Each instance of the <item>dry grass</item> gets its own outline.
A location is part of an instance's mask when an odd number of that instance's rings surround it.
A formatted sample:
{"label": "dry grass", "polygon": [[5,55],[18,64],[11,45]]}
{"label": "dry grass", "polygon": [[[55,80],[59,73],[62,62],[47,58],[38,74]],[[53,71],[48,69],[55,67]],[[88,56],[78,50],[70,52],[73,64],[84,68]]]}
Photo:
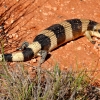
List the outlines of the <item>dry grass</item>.
{"label": "dry grass", "polygon": [[0,100],[99,100],[100,98],[100,88],[93,86],[90,84],[90,80],[88,76],[86,75],[85,71],[83,71],[77,74],[70,70],[70,71],[65,72],[61,71],[57,65],[55,66],[53,71],[48,71],[41,68],[38,68],[34,70],[37,72],[35,79],[31,79],[28,73],[24,70],[24,66],[22,65],[17,64],[16,69],[17,70],[13,71],[9,70],[9,67],[6,62],[3,62],[2,65],[2,69],[3,69],[0,73],[0,88],[1,86],[0,95]]}

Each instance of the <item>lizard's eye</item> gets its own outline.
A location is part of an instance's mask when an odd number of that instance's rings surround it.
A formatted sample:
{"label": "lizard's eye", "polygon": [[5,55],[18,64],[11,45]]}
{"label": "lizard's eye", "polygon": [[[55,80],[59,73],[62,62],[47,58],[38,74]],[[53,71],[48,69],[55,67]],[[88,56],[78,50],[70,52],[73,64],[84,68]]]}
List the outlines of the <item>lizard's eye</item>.
{"label": "lizard's eye", "polygon": [[97,31],[100,33],[100,30]]}

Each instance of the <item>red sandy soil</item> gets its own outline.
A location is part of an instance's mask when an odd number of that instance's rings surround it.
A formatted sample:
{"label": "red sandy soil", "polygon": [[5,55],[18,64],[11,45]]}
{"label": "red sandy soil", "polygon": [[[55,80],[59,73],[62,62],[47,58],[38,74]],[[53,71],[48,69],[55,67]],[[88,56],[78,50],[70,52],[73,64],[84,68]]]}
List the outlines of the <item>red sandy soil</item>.
{"label": "red sandy soil", "polygon": [[[100,22],[100,0],[0,0],[0,15],[1,15],[3,19],[1,20],[5,22],[5,31],[8,32],[6,36],[7,40],[4,45],[5,45],[5,52],[8,53],[15,51],[17,47],[18,47],[23,43],[21,42],[27,41],[30,43],[31,43],[36,35],[42,30],[55,23],[60,22],[67,19],[78,18],[90,19],[95,21]],[[51,57],[45,61],[42,65],[42,67],[47,69],[50,70],[53,68],[56,63],[58,63],[58,64],[62,70],[66,70],[69,68],[71,68],[76,71],[79,71],[79,69],[83,69],[86,68],[88,72],[89,72],[93,71],[91,77],[94,77],[98,79],[99,82],[100,80],[100,73],[99,75],[100,69],[100,47],[97,46],[99,42],[100,45],[100,39],[94,38],[97,42],[95,45],[91,44],[87,39],[85,36],[74,41],[72,41],[51,52]],[[35,59],[32,59],[32,60],[25,62],[24,63],[29,70],[29,73],[32,68],[32,66],[36,66],[37,63],[34,63]],[[9,63],[11,66],[15,64],[16,63]],[[96,71],[94,74],[94,70]]]}

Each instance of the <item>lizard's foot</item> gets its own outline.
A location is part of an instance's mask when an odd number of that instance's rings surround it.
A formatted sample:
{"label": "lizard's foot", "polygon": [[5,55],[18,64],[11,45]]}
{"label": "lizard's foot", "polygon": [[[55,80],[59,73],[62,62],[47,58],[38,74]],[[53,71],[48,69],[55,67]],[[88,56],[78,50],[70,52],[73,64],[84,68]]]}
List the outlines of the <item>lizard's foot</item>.
{"label": "lizard's foot", "polygon": [[42,51],[39,51],[40,56],[41,54],[41,58],[39,62],[38,63],[38,67],[41,67],[41,65],[45,60],[48,52],[45,50],[41,50]]}
{"label": "lizard's foot", "polygon": [[97,42],[92,40],[91,43],[94,44]]}
{"label": "lizard's foot", "polygon": [[29,43],[25,41],[26,42],[21,43],[23,44],[18,48],[15,50],[22,50],[26,49],[29,45]]}

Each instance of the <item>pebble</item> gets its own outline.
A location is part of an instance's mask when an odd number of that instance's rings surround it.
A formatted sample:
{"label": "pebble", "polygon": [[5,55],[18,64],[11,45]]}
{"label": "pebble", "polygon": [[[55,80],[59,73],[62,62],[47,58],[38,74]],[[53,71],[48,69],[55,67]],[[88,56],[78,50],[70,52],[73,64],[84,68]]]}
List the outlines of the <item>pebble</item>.
{"label": "pebble", "polygon": [[31,60],[33,63],[36,63],[37,61],[35,58]]}
{"label": "pebble", "polygon": [[82,48],[81,47],[77,47],[77,50],[81,50]]}

